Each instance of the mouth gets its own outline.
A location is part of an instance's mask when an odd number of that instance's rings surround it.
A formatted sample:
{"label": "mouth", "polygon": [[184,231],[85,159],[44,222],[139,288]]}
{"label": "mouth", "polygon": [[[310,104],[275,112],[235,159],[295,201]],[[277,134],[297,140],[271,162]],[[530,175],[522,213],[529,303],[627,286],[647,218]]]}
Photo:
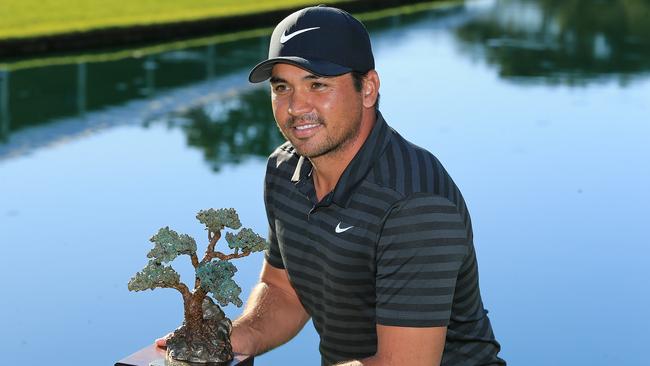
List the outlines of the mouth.
{"label": "mouth", "polygon": [[307,123],[309,124],[304,124],[292,126],[293,134],[298,138],[307,138],[312,136],[322,127],[322,123]]}
{"label": "mouth", "polygon": [[315,124],[311,124],[296,126],[294,126],[295,129],[300,131],[305,130],[316,127],[320,124],[317,123],[313,123]]}

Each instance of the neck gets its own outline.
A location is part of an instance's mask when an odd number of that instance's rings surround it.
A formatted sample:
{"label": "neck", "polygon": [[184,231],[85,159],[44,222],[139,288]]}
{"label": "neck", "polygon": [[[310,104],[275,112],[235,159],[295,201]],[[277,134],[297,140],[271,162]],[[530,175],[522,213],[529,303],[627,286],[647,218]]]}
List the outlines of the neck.
{"label": "neck", "polygon": [[371,132],[376,120],[376,114],[373,109],[373,113],[364,113],[357,137],[348,144],[337,151],[314,158],[310,158],[313,167],[313,171],[312,175],[314,182],[317,200],[321,201],[325,195],[332,191],[338,182],[342,174],[361,148]]}

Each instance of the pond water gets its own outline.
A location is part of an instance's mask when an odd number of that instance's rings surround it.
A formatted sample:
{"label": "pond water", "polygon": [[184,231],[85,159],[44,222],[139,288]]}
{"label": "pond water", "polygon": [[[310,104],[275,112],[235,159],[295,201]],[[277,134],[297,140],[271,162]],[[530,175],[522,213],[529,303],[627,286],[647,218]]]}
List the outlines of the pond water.
{"label": "pond water", "polygon": [[[643,349],[650,340],[649,242],[647,233],[650,199],[650,1],[506,0],[424,7],[387,16],[364,18],[372,36],[381,81],[382,111],[388,122],[404,136],[436,154],[459,184],[472,213],[483,296],[505,359],[513,365],[648,365]],[[163,225],[194,236],[202,247],[205,234],[194,217],[198,210],[211,207],[236,207],[244,224],[265,235],[262,183],[266,155],[281,141],[272,118],[267,87],[247,85],[247,72],[266,53],[267,36],[251,36],[232,41],[221,41],[116,59],[81,61],[59,65],[0,69],[0,277],[4,280],[0,300],[0,364],[107,365],[146,345],[182,322],[182,303],[174,289],[131,293],[125,288],[129,278],[145,265],[150,236]],[[316,334],[309,324],[294,341],[256,359],[256,365],[319,364]],[[236,261],[239,271],[236,278],[246,297],[257,278],[262,258],[260,254]],[[189,262],[180,257],[173,264],[187,282],[192,279]],[[224,310],[233,318],[241,310],[231,305]]]}

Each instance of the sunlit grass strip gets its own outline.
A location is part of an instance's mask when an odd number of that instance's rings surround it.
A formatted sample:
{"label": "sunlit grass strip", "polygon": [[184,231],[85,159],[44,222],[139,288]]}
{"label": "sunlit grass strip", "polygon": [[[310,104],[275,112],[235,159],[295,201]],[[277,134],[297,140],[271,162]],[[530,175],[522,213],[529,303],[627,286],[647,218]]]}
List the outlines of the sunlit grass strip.
{"label": "sunlit grass strip", "polygon": [[[26,60],[10,63],[0,63],[0,70],[13,71],[23,69],[80,63],[86,63],[114,61],[130,57],[143,57],[171,51],[204,46],[212,44],[218,44],[270,35],[272,27],[257,29],[224,34],[181,41],[166,43],[147,47],[130,49],[106,53],[73,55],[60,57],[52,57]],[[464,2],[460,0],[453,0],[451,1],[438,1],[422,3],[356,14],[354,15],[363,21],[372,21],[400,14],[410,14],[428,10],[448,8],[458,6]]]}
{"label": "sunlit grass strip", "polygon": [[[89,0],[0,0],[0,39],[19,38],[77,32],[106,28],[146,25],[253,14],[320,3],[320,1],[300,0],[137,0],[123,1]],[[327,4],[333,4],[345,0],[330,0]]]}

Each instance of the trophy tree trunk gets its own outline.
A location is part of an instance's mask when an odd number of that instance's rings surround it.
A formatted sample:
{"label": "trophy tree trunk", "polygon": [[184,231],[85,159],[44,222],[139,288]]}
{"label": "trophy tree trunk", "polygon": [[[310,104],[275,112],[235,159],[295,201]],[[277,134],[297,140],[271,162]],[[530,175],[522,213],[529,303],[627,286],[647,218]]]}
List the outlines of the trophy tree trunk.
{"label": "trophy tree trunk", "polygon": [[203,312],[202,305],[204,294],[199,293],[202,291],[195,291],[189,298],[187,301],[184,301],[184,310],[186,330],[186,337],[191,338],[198,336],[202,334],[203,316]]}

